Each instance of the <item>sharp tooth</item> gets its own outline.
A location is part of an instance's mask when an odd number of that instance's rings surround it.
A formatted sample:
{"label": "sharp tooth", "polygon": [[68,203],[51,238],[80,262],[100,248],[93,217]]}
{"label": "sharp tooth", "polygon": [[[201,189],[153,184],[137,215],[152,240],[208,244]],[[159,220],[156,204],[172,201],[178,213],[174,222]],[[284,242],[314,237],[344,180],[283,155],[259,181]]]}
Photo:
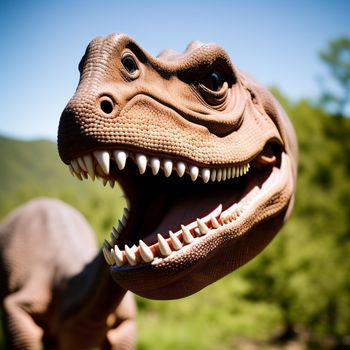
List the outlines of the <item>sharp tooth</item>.
{"label": "sharp tooth", "polygon": [[227,179],[231,179],[231,175],[232,169],[231,168],[227,168]]}
{"label": "sharp tooth", "polygon": [[216,180],[216,176],[217,172],[216,169],[212,169],[211,174],[211,181],[215,181]]}
{"label": "sharp tooth", "polygon": [[236,177],[239,177],[240,175],[240,168],[238,165],[236,168]]}
{"label": "sharp tooth", "polygon": [[178,174],[179,177],[182,177],[184,175],[186,168],[186,167],[185,163],[184,163],[180,161],[181,162],[178,162],[176,166],[176,170]]}
{"label": "sharp tooth", "polygon": [[81,175],[84,179],[87,179],[88,177],[86,172],[82,172]]}
{"label": "sharp tooth", "polygon": [[118,226],[117,230],[118,232],[122,232],[125,226],[121,220],[118,220]]}
{"label": "sharp tooth", "polygon": [[80,167],[82,169],[86,172],[87,172],[87,168],[84,162],[83,158],[79,157],[78,156],[77,160]]}
{"label": "sharp tooth", "polygon": [[195,181],[197,179],[199,172],[199,168],[197,166],[191,165],[189,167],[190,174],[192,181]]}
{"label": "sharp tooth", "polygon": [[228,220],[226,219],[231,218],[234,220],[238,214],[239,211],[241,207],[241,204],[237,203],[234,204],[223,212],[221,213],[220,217],[220,221],[223,222],[225,222],[222,220]]}
{"label": "sharp tooth", "polygon": [[69,163],[68,168],[72,176],[76,175],[74,174],[74,170],[71,164],[70,165]]}
{"label": "sharp tooth", "polygon": [[120,233],[120,231],[116,228],[113,226],[112,229],[114,235],[118,240]]}
{"label": "sharp tooth", "polygon": [[95,178],[95,173],[93,161],[92,157],[89,153],[88,155],[83,156],[83,159],[87,169],[87,171],[91,179],[94,180]]}
{"label": "sharp tooth", "polygon": [[112,252],[114,256],[116,264],[120,267],[120,266],[124,265],[125,261],[124,262],[124,257],[122,252],[116,244]]}
{"label": "sharp tooth", "polygon": [[115,160],[119,170],[123,170],[125,166],[127,157],[127,153],[123,151],[115,151],[113,152],[114,158]]}
{"label": "sharp tooth", "polygon": [[113,228],[110,234],[110,239],[115,245],[116,243],[117,242],[120,235],[119,232],[118,233],[114,227]]}
{"label": "sharp tooth", "polygon": [[79,165],[77,160],[75,159],[74,158],[71,162],[71,164],[73,168],[75,173],[81,173],[82,170],[81,169]]}
{"label": "sharp tooth", "polygon": [[96,151],[93,153],[95,157],[102,169],[105,174],[108,175],[109,173],[110,160],[110,156],[108,152],[106,151]]}
{"label": "sharp tooth", "polygon": [[222,169],[218,169],[217,172],[217,176],[216,174],[217,181],[219,181],[220,182],[222,178]]}
{"label": "sharp tooth", "polygon": [[197,226],[194,230],[194,231],[196,235],[196,237],[199,237],[203,235],[200,231],[198,227]]}
{"label": "sharp tooth", "polygon": [[160,166],[160,160],[157,158],[151,158],[150,161],[150,165],[152,172],[153,175],[155,175],[159,172]]}
{"label": "sharp tooth", "polygon": [[227,177],[227,171],[225,167],[223,170],[222,168],[222,180],[225,181]]}
{"label": "sharp tooth", "polygon": [[212,215],[210,217],[212,225],[213,228],[216,229],[220,227],[220,225],[217,219]]}
{"label": "sharp tooth", "polygon": [[109,257],[109,255],[108,250],[104,247],[103,246],[102,250],[104,258],[108,265],[113,265]]}
{"label": "sharp tooth", "polygon": [[164,160],[163,163],[163,168],[165,176],[168,177],[171,175],[173,167],[173,162],[170,160]]}
{"label": "sharp tooth", "polygon": [[125,251],[126,257],[130,265],[134,266],[134,264],[135,266],[137,262],[136,260],[136,256],[134,251],[126,245],[125,246]]}
{"label": "sharp tooth", "polygon": [[243,166],[240,166],[239,176],[240,175],[241,177],[244,173],[244,171]]}
{"label": "sharp tooth", "polygon": [[123,227],[125,227],[127,222],[127,217],[124,215],[123,215],[121,220],[120,223],[121,223]]}
{"label": "sharp tooth", "polygon": [[202,178],[205,183],[208,183],[211,173],[210,175],[210,170],[205,168],[201,170],[201,176]]}
{"label": "sharp tooth", "polygon": [[147,164],[147,157],[145,155],[141,154],[136,154],[136,161],[140,174],[144,174],[146,170]]}
{"label": "sharp tooth", "polygon": [[107,179],[103,178],[102,179],[103,186],[107,186],[106,185],[108,181]]}
{"label": "sharp tooth", "polygon": [[141,239],[139,242],[140,250],[140,254],[143,260],[148,263],[149,262],[153,261],[154,257],[154,255],[152,251],[148,246],[149,245],[145,244]]}
{"label": "sharp tooth", "polygon": [[108,252],[110,249],[111,247],[112,249],[112,247],[106,239],[104,239],[103,246],[107,248]]}
{"label": "sharp tooth", "polygon": [[[222,210],[222,204],[219,204],[218,207],[213,210],[209,215],[209,218],[211,214],[212,215],[215,217],[219,216],[221,214]],[[207,217],[203,218],[202,217],[202,221],[207,221]]]}
{"label": "sharp tooth", "polygon": [[102,251],[106,261],[109,265],[113,265],[114,264],[114,260],[110,252],[111,247],[112,248],[108,241],[104,240],[103,247],[102,246]]}
{"label": "sharp tooth", "polygon": [[128,208],[124,208],[123,215],[126,219],[130,217],[129,216],[130,212]]}
{"label": "sharp tooth", "polygon": [[78,173],[74,172],[74,174],[78,180],[79,179],[81,182],[83,180],[81,175],[79,174],[81,173]]}
{"label": "sharp tooth", "polygon": [[169,234],[173,248],[176,250],[178,250],[182,248],[182,246],[183,246],[181,242],[177,237],[172,231],[169,231]]}
{"label": "sharp tooth", "polygon": [[189,243],[193,242],[194,238],[187,227],[183,225],[181,225],[183,239],[186,244],[191,244]]}
{"label": "sharp tooth", "polygon": [[209,232],[209,228],[206,225],[201,219],[197,218],[197,222],[199,230],[201,235],[204,235],[208,233]]}
{"label": "sharp tooth", "polygon": [[105,174],[100,165],[101,164],[96,164],[96,176],[100,176],[98,177],[103,178],[105,177]]}
{"label": "sharp tooth", "polygon": [[108,265],[112,265],[115,263],[112,260],[111,256],[110,255],[110,251],[104,246],[103,245],[102,251],[105,259],[108,264]]}
{"label": "sharp tooth", "polygon": [[116,243],[115,236],[114,238],[112,231],[110,234],[110,240],[109,240],[111,245],[117,244]]}
{"label": "sharp tooth", "polygon": [[231,177],[232,179],[236,177],[236,168],[234,165],[232,168],[232,172]]}
{"label": "sharp tooth", "polygon": [[115,182],[114,181],[110,179],[109,181],[108,179],[109,184],[111,188],[114,188]]}
{"label": "sharp tooth", "polygon": [[172,251],[169,245],[162,235],[160,234],[157,235],[158,240],[160,253],[165,256],[166,256],[170,255]]}
{"label": "sharp tooth", "polygon": [[114,253],[114,249],[112,247],[109,252],[109,254],[113,263],[113,265],[116,264],[116,257]]}

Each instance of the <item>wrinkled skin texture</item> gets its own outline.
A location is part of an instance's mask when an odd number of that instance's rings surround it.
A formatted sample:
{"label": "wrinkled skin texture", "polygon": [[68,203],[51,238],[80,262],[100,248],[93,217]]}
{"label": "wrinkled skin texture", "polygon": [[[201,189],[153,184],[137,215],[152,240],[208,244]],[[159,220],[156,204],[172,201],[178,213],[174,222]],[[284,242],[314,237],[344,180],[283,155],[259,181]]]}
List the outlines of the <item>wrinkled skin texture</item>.
{"label": "wrinkled skin texture", "polygon": [[[223,49],[213,44],[191,43],[182,55],[168,50],[153,58],[126,35],[113,34],[104,38],[100,37],[91,42],[80,64],[81,77],[77,91],[62,114],[59,128],[58,141],[60,156],[67,165],[90,154],[96,174],[106,179],[119,181],[131,203],[130,217],[126,225],[120,227],[117,238],[105,246],[105,255],[116,244],[122,249],[125,244],[137,247],[135,259],[130,262],[123,251],[122,266],[112,266],[112,277],[123,287],[146,297],[161,299],[179,298],[196,292],[247,262],[265,247],[284,223],[291,211],[295,190],[297,159],[297,146],[293,129],[286,115],[272,96],[249,77],[234,67]],[[177,251],[173,246],[171,255],[161,253],[156,237],[157,232],[170,242],[168,230],[178,231],[182,224],[192,228],[191,234],[196,235],[191,222],[210,213],[217,205],[222,205],[223,214],[217,216],[219,227],[208,226],[212,233]],[[227,167],[238,167],[250,165],[252,170],[241,179],[219,184],[190,183],[188,174],[193,166],[201,171],[224,172]],[[165,160],[170,160],[174,167],[181,162],[186,163],[186,174],[180,179],[173,174],[152,176],[149,169],[140,176],[134,163],[143,171],[137,159],[139,153],[145,156],[149,167],[151,158],[158,158],[165,173]],[[142,261],[139,239],[145,240],[157,258],[150,262]],[[115,150],[121,150],[130,157],[124,169],[116,166]],[[107,153],[110,169],[101,171],[95,151]],[[245,209],[233,218],[227,214],[234,203]],[[259,188],[247,205],[244,198],[255,187]],[[84,175],[84,169],[74,168],[76,174]],[[181,232],[176,234],[181,239]]]}
{"label": "wrinkled skin texture", "polygon": [[135,308],[133,298],[113,281],[97,246],[94,233],[84,218],[75,209],[59,201],[50,199],[37,199],[23,205],[12,212],[0,225],[0,269],[1,295],[7,349],[35,350],[46,349],[89,349],[93,348],[133,350],[135,343]]}
{"label": "wrinkled skin texture", "polygon": [[[61,158],[78,178],[98,175],[106,180],[119,181],[130,203],[128,218],[117,230],[118,234],[103,247],[106,258],[111,265],[111,273],[117,284],[142,296],[158,299],[180,298],[196,292],[246,263],[268,244],[287,219],[293,206],[297,169],[297,147],[295,135],[290,122],[278,103],[266,90],[232,64],[226,52],[217,45],[192,42],[182,55],[168,50],[153,58],[125,34],[113,34],[92,40],[79,66],[81,76],[77,90],[62,114],[58,134],[58,145]],[[186,244],[183,225],[188,228],[194,241]],[[166,241],[169,251],[162,249],[158,232]],[[171,238],[170,229],[180,241],[178,248]],[[142,251],[140,240],[144,241],[149,248]],[[204,222],[205,226],[201,231],[197,218]],[[126,162],[119,155],[128,156]],[[185,174],[180,172],[184,163]]]}

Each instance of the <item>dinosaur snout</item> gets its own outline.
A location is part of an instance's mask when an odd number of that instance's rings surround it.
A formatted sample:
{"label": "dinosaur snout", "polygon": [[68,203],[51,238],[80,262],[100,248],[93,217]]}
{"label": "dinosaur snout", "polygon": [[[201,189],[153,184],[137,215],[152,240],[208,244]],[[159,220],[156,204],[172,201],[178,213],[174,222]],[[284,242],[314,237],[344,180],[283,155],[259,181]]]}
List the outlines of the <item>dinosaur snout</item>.
{"label": "dinosaur snout", "polygon": [[99,86],[94,86],[97,84],[82,84],[78,89],[63,111],[61,115],[58,132],[58,148],[61,159],[68,165],[72,159],[94,150],[101,144],[111,142],[108,138],[108,133],[103,134],[101,130],[107,131],[115,128],[121,108],[115,92],[108,84],[102,84]]}
{"label": "dinosaur snout", "polygon": [[94,147],[96,142],[94,135],[96,133],[98,122],[100,115],[108,115],[114,110],[114,104],[112,99],[106,96],[97,97],[90,94],[83,94],[78,91],[68,103],[61,115],[58,131],[58,149],[61,159],[67,164],[78,154],[85,153],[87,149]]}

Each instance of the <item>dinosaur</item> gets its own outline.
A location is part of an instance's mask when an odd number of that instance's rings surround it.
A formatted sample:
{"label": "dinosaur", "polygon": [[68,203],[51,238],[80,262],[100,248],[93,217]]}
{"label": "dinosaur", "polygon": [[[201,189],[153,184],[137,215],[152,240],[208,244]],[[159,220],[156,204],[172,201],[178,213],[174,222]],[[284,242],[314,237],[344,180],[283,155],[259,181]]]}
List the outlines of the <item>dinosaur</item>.
{"label": "dinosaur", "polygon": [[198,41],[191,42],[182,54],[168,49],[154,57],[141,48],[133,39],[123,34],[112,34],[92,40],[79,64],[80,79],[77,89],[61,115],[58,132],[58,148],[61,159],[78,179],[98,177],[113,187],[116,181],[121,185],[127,199],[126,213],[103,246],[103,252],[112,276],[118,285],[146,298],[161,299],[182,298],[198,291],[246,263],[261,251],[274,237],[291,213],[296,185],[298,148],[294,130],[286,114],[270,93],[249,76],[234,66],[225,50],[215,44],[204,44]]}
{"label": "dinosaur", "polygon": [[96,348],[129,350],[134,348],[136,330],[134,298],[113,281],[102,254],[98,247],[93,231],[81,214],[70,206],[58,200],[45,198],[39,198],[24,204],[10,213],[0,225],[0,293],[3,309],[3,316],[7,345],[6,349],[41,350],[43,345],[45,349],[79,350]]}
{"label": "dinosaur", "polygon": [[113,187],[117,181],[125,192],[126,208],[118,226],[112,228],[110,236],[99,252],[91,229],[79,213],[65,204],[55,200],[43,199],[35,200],[15,210],[0,227],[1,288],[7,337],[13,349],[40,349],[40,340],[49,349],[86,349],[92,347],[132,349],[135,335],[133,300],[127,290],[148,298],[165,300],[185,297],[196,292],[233,271],[253,258],[273,239],[292,211],[297,175],[297,143],[293,128],[284,111],[268,91],[233,65],[227,53],[220,46],[192,41],[182,54],[167,49],[154,58],[125,34],[111,34],[91,41],[79,65],[80,79],[76,92],[62,112],[58,132],[58,150],[62,160],[77,179],[99,179]]}

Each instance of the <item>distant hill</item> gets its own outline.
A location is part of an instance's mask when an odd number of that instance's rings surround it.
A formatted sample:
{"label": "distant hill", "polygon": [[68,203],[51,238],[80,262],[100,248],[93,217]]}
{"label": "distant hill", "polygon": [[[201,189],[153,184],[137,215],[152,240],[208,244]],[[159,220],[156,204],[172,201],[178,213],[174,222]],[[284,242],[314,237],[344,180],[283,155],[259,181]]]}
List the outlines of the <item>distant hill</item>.
{"label": "distant hill", "polygon": [[59,158],[56,145],[52,142],[47,140],[23,141],[0,136],[0,158],[1,162],[0,183],[0,192],[1,198],[6,198],[7,196],[16,195],[21,188],[30,185],[32,191],[40,193],[51,192],[60,183],[71,184],[66,168]]}
{"label": "distant hill", "polygon": [[101,188],[101,184],[86,180],[81,182],[71,176],[66,166],[62,162],[59,157],[56,144],[52,141],[42,140],[26,141],[0,136],[0,162],[1,166],[0,177],[0,220],[12,209],[33,197],[46,196],[60,198],[76,207],[83,212],[100,236],[106,234],[105,230],[109,230],[121,213],[123,205],[120,189]]}

